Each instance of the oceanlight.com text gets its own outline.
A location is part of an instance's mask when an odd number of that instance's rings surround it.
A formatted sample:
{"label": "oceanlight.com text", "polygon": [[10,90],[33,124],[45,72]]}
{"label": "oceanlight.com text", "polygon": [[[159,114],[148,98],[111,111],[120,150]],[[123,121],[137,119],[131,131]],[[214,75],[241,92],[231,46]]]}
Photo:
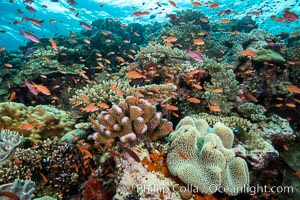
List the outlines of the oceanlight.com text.
{"label": "oceanlight.com text", "polygon": [[[293,193],[294,191],[294,187],[292,186],[274,186],[258,185],[249,186],[251,185],[246,185],[242,187],[221,187],[218,185],[213,184],[208,186],[207,191],[208,189],[209,193],[214,193],[218,192],[222,193],[226,193],[230,191],[236,193],[248,193],[252,195],[254,195],[260,193]],[[146,193],[158,192],[162,192],[165,194],[171,191],[177,191],[181,192],[188,191],[195,193],[201,192],[201,190],[189,184],[185,186],[182,186],[178,184],[175,184],[171,186],[168,186],[156,184],[150,185],[140,184],[136,184],[131,186],[131,188],[135,188],[139,193],[147,192]]]}

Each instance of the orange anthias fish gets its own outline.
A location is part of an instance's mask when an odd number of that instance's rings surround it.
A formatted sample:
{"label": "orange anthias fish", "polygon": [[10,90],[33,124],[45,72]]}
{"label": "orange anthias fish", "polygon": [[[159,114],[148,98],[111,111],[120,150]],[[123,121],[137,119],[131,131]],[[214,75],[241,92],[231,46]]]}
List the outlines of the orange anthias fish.
{"label": "orange anthias fish", "polygon": [[290,85],[292,86],[288,86],[287,89],[288,91],[299,94],[300,92],[300,88],[296,87],[298,86]]}
{"label": "orange anthias fish", "polygon": [[194,45],[203,45],[204,43],[203,39],[199,38],[200,39],[194,39]]}
{"label": "orange anthias fish", "polygon": [[201,7],[201,4],[200,3],[196,1],[192,1],[191,3],[193,3],[191,4],[197,7]]}
{"label": "orange anthias fish", "polygon": [[81,109],[82,111],[87,112],[93,112],[99,110],[99,106],[98,108],[94,103],[90,103],[90,104],[86,106],[86,107]]}
{"label": "orange anthias fish", "polygon": [[165,109],[169,110],[174,111],[178,110],[178,107],[171,105],[167,105],[166,104]]}
{"label": "orange anthias fish", "polygon": [[256,57],[257,55],[255,51],[253,50],[247,49],[243,51],[242,51],[241,55],[245,56]]}
{"label": "orange anthias fish", "polygon": [[210,105],[209,103],[208,108],[212,111],[217,112],[221,112],[221,108],[218,106]]}
{"label": "orange anthias fish", "polygon": [[137,79],[138,78],[142,78],[146,79],[146,76],[143,75],[137,72],[133,71],[129,72],[127,72],[126,75],[128,78]]}
{"label": "orange anthias fish", "polygon": [[192,103],[200,103],[200,100],[197,98],[191,97],[193,98],[188,98],[187,100]]}
{"label": "orange anthias fish", "polygon": [[51,38],[49,39],[51,40],[49,40],[51,44],[53,49],[57,51],[58,49],[58,47],[55,41]]}
{"label": "orange anthias fish", "polygon": [[31,131],[29,130],[33,130],[36,128],[31,124],[27,124],[29,123],[20,125],[21,126],[19,128],[27,130]]}
{"label": "orange anthias fish", "polygon": [[37,84],[33,83],[33,85],[37,90],[43,94],[47,95],[51,95],[51,93],[49,89],[47,87],[40,84]]}
{"label": "orange anthias fish", "polygon": [[211,4],[209,7],[213,9],[218,7],[220,5],[217,3],[213,3],[215,4]]}
{"label": "orange anthias fish", "polygon": [[12,92],[8,100],[8,102],[12,102],[15,98],[16,96],[16,92]]}

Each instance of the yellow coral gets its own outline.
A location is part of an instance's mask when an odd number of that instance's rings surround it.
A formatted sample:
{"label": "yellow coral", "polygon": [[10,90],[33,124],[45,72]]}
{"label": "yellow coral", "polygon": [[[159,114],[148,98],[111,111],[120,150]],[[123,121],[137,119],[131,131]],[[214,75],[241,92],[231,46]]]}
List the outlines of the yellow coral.
{"label": "yellow coral", "polygon": [[[211,194],[217,191],[208,186],[213,185],[219,188],[226,188],[225,194],[234,196],[241,192],[242,188],[248,184],[249,184],[249,174],[246,162],[240,158],[235,158],[234,151],[230,150],[234,136],[233,136],[232,131],[220,123],[215,125],[214,129],[209,127],[206,121],[197,119],[196,123],[191,117],[186,117],[179,123],[174,132],[170,135],[170,139],[172,142],[170,148],[171,149],[167,156],[167,165],[171,173],[176,176],[185,183],[190,184],[197,188],[201,192],[205,194]],[[241,190],[235,190],[238,186]],[[228,147],[224,147],[224,142]],[[201,124],[203,127],[199,127]]]}

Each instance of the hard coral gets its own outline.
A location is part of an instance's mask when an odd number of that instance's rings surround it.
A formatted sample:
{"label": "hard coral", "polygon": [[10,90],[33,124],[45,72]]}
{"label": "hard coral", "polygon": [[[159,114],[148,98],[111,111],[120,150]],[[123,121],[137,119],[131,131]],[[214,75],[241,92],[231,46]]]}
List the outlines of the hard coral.
{"label": "hard coral", "polygon": [[201,119],[195,120],[190,117],[186,117],[180,121],[175,131],[170,135],[171,143],[171,149],[167,156],[167,166],[172,174],[179,177],[182,181],[195,187],[201,192],[205,194],[211,194],[217,191],[208,186],[214,185],[218,188],[222,188],[227,195],[234,196],[241,192],[242,188],[249,184],[249,174],[247,164],[242,158],[236,157],[233,151],[229,149],[232,145],[234,136],[231,130],[221,123],[216,123],[213,129],[210,128],[206,121]]}
{"label": "hard coral", "polygon": [[162,118],[161,113],[156,111],[156,107],[147,101],[143,99],[138,99],[132,96],[128,96],[125,101],[119,103],[119,105],[114,104],[110,110],[109,108],[106,112],[102,112],[98,117],[98,123],[94,122],[94,128],[96,132],[93,136],[93,139],[101,143],[112,144],[115,138],[119,138],[121,142],[125,143],[134,141],[138,138],[146,137],[152,141],[154,141],[160,138],[165,136],[171,132],[172,128],[172,123]]}
{"label": "hard coral", "polygon": [[22,143],[22,139],[23,137],[16,132],[11,131],[7,130],[1,130],[0,133],[0,163],[9,157],[9,156],[15,149],[18,146]]}
{"label": "hard coral", "polygon": [[20,103],[16,103],[12,102],[8,103],[0,103],[0,128],[4,129],[8,129],[12,131],[16,131],[26,137],[31,137],[35,139],[41,139],[46,138],[50,136],[61,136],[65,133],[71,130],[75,124],[75,121],[71,119],[68,113],[64,111],[57,109],[53,107],[41,105],[34,107],[31,106],[27,107]]}

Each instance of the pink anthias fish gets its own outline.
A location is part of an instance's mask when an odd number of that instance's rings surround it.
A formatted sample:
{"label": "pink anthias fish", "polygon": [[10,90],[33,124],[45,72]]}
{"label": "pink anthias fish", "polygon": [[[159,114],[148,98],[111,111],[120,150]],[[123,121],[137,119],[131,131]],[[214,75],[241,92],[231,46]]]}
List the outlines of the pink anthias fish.
{"label": "pink anthias fish", "polygon": [[187,50],[187,54],[189,54],[193,60],[200,62],[203,62],[203,58],[200,54],[196,52],[191,50],[191,48],[190,46]]}
{"label": "pink anthias fish", "polygon": [[27,38],[36,43],[39,43],[40,42],[38,38],[34,35],[30,33],[26,32],[25,32],[21,30],[20,33],[22,35],[26,38]]}
{"label": "pink anthias fish", "polygon": [[289,11],[289,9],[285,9],[284,12],[284,14],[283,15],[286,20],[292,22],[293,21],[297,21],[299,19],[298,15],[293,12]]}
{"label": "pink anthias fish", "polygon": [[29,83],[25,78],[24,80],[24,84],[29,90],[32,94],[36,95],[40,94],[38,93],[40,92],[45,95],[51,95],[51,93],[48,88],[40,84],[37,84],[33,82]]}
{"label": "pink anthias fish", "polygon": [[83,27],[87,30],[92,30],[92,27],[86,23],[84,22],[80,22],[80,25]]}

